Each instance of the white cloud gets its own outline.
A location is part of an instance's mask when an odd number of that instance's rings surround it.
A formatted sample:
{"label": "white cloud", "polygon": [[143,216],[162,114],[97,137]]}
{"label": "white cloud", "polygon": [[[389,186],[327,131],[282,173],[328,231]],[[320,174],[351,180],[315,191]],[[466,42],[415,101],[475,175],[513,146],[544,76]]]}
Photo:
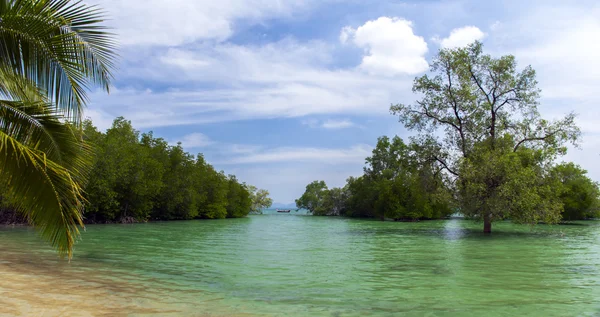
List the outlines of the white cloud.
{"label": "white cloud", "polygon": [[306,125],[312,128],[316,128],[319,127],[319,120],[310,118],[312,119],[304,119],[300,122],[304,125]]}
{"label": "white cloud", "polygon": [[201,133],[193,133],[185,135],[180,141],[182,145],[183,146],[187,148],[193,148],[204,147],[210,145],[214,143],[209,137]]}
{"label": "white cloud", "polygon": [[440,44],[441,48],[453,48],[464,47],[478,40],[482,40],[486,35],[485,33],[481,31],[478,27],[472,26],[464,26],[464,27],[453,29],[448,37],[441,39]]}
{"label": "white cloud", "polygon": [[116,116],[110,115],[100,109],[87,109],[85,112],[85,117],[90,119],[93,123],[93,125],[97,127],[100,131],[104,131],[111,127],[112,123]]}
{"label": "white cloud", "polygon": [[198,70],[207,67],[216,62],[210,58],[202,59],[195,56],[191,52],[175,48],[170,48],[164,56],[160,57],[160,61],[165,64],[176,66],[183,68],[190,68]]}
{"label": "white cloud", "polygon": [[[579,120],[585,131],[600,132],[596,127],[599,113],[596,106],[600,101],[600,97],[596,92],[600,84],[600,60],[597,56],[600,49],[600,42],[593,40],[600,32],[600,4],[592,5],[588,7],[576,7],[563,3],[537,7],[528,9],[528,14],[518,19],[504,23],[489,36],[494,46],[490,47],[495,55],[514,54],[521,68],[529,64],[536,70],[538,85],[542,90],[542,113],[563,114],[573,110],[580,114]],[[547,19],[553,15],[554,19]]]}
{"label": "white cloud", "polygon": [[196,81],[219,82],[229,83],[233,80],[240,81],[250,81],[259,83],[270,82],[288,82],[301,78],[306,81],[310,81],[315,74],[313,69],[324,70],[331,61],[332,46],[320,41],[312,41],[301,43],[292,38],[286,38],[280,41],[261,45],[249,45],[245,46],[228,43],[212,45],[198,45],[185,48],[172,48],[162,53],[157,62],[157,67],[177,70],[182,76],[178,78],[165,78],[157,74],[155,79],[170,82],[174,80],[188,82],[192,80]]}
{"label": "white cloud", "polygon": [[500,21],[496,21],[490,25],[490,29],[491,31],[495,31],[502,27],[502,23]]}
{"label": "white cloud", "polygon": [[171,0],[94,0],[90,2],[98,4],[104,9],[108,11],[109,21],[115,29],[121,43],[127,45],[144,45],[173,46],[203,40],[223,41],[230,37],[235,30],[236,22],[259,23],[265,19],[275,17],[290,17],[299,11],[308,9],[321,2],[294,0],[283,1],[263,0]]}
{"label": "white cloud", "polygon": [[322,127],[328,129],[342,129],[352,127],[356,125],[351,121],[347,119],[337,120],[331,119],[326,120],[328,121],[323,122]]}
{"label": "white cloud", "polygon": [[410,100],[414,97],[411,91],[412,76],[390,78],[366,74],[359,70],[329,70],[331,57],[330,46],[318,41],[302,43],[289,38],[282,41],[260,46],[243,46],[228,44],[209,46],[202,45],[185,49],[166,49],[154,56],[149,56],[145,63],[153,65],[151,72],[134,69],[123,69],[124,73],[134,78],[151,81],[156,85],[166,85],[185,88],[175,88],[152,91],[137,87],[114,89],[109,96],[100,92],[92,95],[90,109],[107,114],[111,118],[121,115],[131,120],[136,127],[144,128],[266,118],[297,117],[328,114],[387,115],[391,103]]}
{"label": "white cloud", "polygon": [[[600,82],[600,61],[597,56],[600,49],[600,42],[593,39],[600,34],[600,13],[595,15],[584,15],[576,17],[577,21],[572,20],[573,24],[553,28],[552,35],[545,36],[541,35],[536,39],[532,38],[530,44],[517,49],[515,56],[522,61],[533,66],[538,72],[540,83],[544,87],[543,96],[551,98],[571,98],[575,100],[599,100],[597,92]],[[540,28],[532,32],[546,32]]]}
{"label": "white cloud", "polygon": [[285,162],[319,162],[335,164],[353,162],[360,162],[370,154],[372,148],[367,145],[357,145],[349,148],[343,149],[317,148],[283,147],[263,150],[232,158],[226,161],[219,163],[224,164],[243,164],[262,163]]}
{"label": "white cloud", "polygon": [[323,86],[317,86],[301,83],[275,83],[266,87],[246,87],[230,88],[206,91],[177,90],[150,93],[133,89],[128,89],[114,92],[109,96],[102,94],[95,94],[90,108],[95,111],[100,109],[110,117],[123,116],[132,121],[136,127],[143,128],[185,125],[266,118],[299,117],[316,114],[348,114],[383,115],[388,112],[389,104],[398,101],[398,92],[392,93],[391,83],[378,86],[366,81],[362,91],[354,84],[340,82],[338,87],[332,87],[324,83],[315,83]]}
{"label": "white cloud", "polygon": [[247,144],[227,144],[222,147],[222,151],[225,153],[230,154],[244,154],[255,153],[264,148],[264,146]]}
{"label": "white cloud", "polygon": [[355,36],[356,32],[356,30],[349,26],[344,26],[346,27],[343,27],[340,33],[340,37],[339,38],[341,43],[345,44],[349,41],[348,40]]}
{"label": "white cloud", "polygon": [[308,126],[312,128],[337,129],[342,129],[351,127],[355,127],[357,125],[349,119],[328,119],[323,121],[312,118],[308,118],[310,119],[305,119],[301,121],[302,124]]}
{"label": "white cloud", "polygon": [[351,27],[347,26],[343,28],[340,35],[340,39],[343,43],[350,42],[364,49],[367,54],[363,58],[360,68],[372,74],[382,75],[417,74],[428,70],[428,64],[424,56],[428,52],[427,44],[423,38],[414,34],[413,29],[413,22],[399,18],[380,17],[376,20],[372,20],[355,29]]}

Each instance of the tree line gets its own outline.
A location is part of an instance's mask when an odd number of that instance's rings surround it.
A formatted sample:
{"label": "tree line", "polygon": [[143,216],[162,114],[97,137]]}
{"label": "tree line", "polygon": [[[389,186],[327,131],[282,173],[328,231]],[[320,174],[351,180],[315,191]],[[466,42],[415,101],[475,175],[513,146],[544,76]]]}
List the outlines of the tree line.
{"label": "tree line", "polygon": [[[237,218],[246,216],[252,211],[258,212],[272,204],[268,192],[240,182],[234,175],[226,175],[209,164],[201,153],[195,156],[183,150],[181,144],[171,145],[164,139],[154,137],[153,132],[141,133],[134,129],[130,121],[119,116],[106,132],[100,132],[89,119],[83,122],[83,140],[93,146],[92,167],[87,176],[88,180],[83,191],[86,202],[83,212],[83,221],[87,223],[140,222],[151,220],[173,220]],[[7,219],[11,217],[16,221],[25,219],[17,214],[11,212],[9,196],[4,198],[3,218]]]}
{"label": "tree line", "polygon": [[366,158],[366,164],[363,175],[359,177],[350,177],[344,187],[329,189],[324,181],[315,181],[308,185],[305,192],[296,202],[297,207],[309,210],[315,215],[329,215],[386,219],[409,220],[442,218],[453,213],[450,198],[451,193],[444,180],[444,174],[435,171],[432,164],[425,164],[418,146],[414,143],[406,145],[400,137],[391,138],[384,136],[379,138],[376,146],[372,152],[372,156]]}
{"label": "tree line", "polygon": [[493,221],[507,219],[517,223],[555,223],[562,220],[573,220],[600,217],[598,184],[587,177],[585,170],[572,163],[555,164],[559,157],[567,153],[567,144],[577,145],[581,134],[572,112],[555,121],[543,119],[538,110],[540,91],[537,87],[535,71],[529,66],[518,71],[515,56],[509,55],[497,58],[484,54],[482,43],[476,42],[464,48],[440,50],[431,65],[431,73],[415,78],[413,90],[421,96],[414,104],[391,105],[391,111],[407,129],[415,132],[407,144],[399,137],[379,139],[371,157],[367,158],[363,176],[356,178],[351,177],[343,188],[328,189],[324,182],[316,181],[308,185],[305,192],[296,202],[298,207],[308,209],[316,215],[341,215],[353,217],[372,217],[398,219],[423,219],[442,218],[457,212],[469,218],[482,220],[486,234],[491,231]]}

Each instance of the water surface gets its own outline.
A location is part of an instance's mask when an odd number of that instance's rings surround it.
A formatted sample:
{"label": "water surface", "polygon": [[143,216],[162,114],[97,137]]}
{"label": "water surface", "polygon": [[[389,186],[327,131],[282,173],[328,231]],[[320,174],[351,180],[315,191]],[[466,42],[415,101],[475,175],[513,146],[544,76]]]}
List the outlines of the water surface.
{"label": "water surface", "polygon": [[282,316],[600,316],[600,222],[586,222],[582,225],[526,227],[505,223],[495,224],[493,236],[482,236],[479,224],[460,220],[400,223],[296,215],[294,211],[290,214],[268,214],[228,220],[167,222],[129,225],[90,225],[76,247],[74,259],[69,263],[62,261],[28,228],[0,228],[0,315],[73,316],[96,314],[115,315]]}

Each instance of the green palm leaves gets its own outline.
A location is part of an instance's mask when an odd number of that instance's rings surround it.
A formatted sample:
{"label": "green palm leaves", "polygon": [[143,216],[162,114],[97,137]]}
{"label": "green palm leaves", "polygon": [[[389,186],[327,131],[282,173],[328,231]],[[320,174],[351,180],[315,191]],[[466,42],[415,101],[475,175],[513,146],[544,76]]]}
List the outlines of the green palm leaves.
{"label": "green palm leaves", "polygon": [[86,91],[93,86],[101,86],[108,91],[115,57],[115,43],[112,36],[101,26],[102,14],[97,8],[67,0],[0,0],[0,181],[4,182],[18,209],[27,215],[32,224],[39,228],[42,236],[47,239],[63,254],[71,256],[73,244],[79,232],[77,227],[82,225],[81,211],[83,207],[82,186],[85,182],[90,164],[90,149],[82,140],[81,133],[82,110],[87,100]]}

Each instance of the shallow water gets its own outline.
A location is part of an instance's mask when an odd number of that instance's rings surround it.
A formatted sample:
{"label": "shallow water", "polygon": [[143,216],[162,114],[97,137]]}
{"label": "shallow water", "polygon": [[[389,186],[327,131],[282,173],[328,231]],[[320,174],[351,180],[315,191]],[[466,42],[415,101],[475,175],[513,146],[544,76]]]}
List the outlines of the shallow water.
{"label": "shallow water", "polygon": [[600,222],[586,222],[582,225],[529,227],[503,223],[495,224],[493,236],[480,235],[480,224],[459,220],[412,223],[399,223],[296,215],[292,214],[269,214],[229,220],[172,222],[126,225],[89,225],[71,263],[61,260],[28,228],[0,228],[0,315],[53,316],[126,315],[271,316],[600,316]]}

